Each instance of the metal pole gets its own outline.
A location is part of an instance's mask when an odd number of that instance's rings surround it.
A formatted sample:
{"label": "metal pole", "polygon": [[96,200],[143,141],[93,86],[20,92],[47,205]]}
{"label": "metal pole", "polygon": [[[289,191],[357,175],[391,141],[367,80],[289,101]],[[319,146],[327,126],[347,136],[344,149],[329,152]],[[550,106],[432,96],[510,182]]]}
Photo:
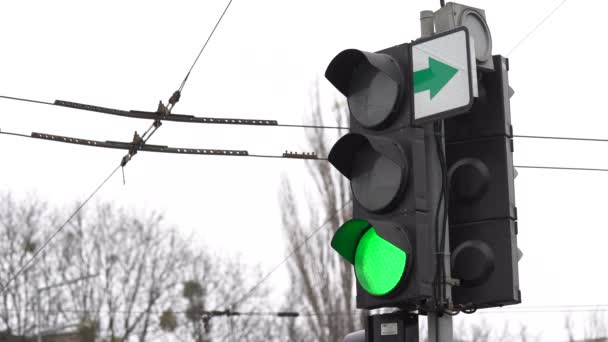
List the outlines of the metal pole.
{"label": "metal pole", "polygon": [[434,33],[434,20],[433,15],[434,15],[433,11],[428,10],[420,11],[421,36],[422,37],[428,37],[433,35]]}
{"label": "metal pole", "polygon": [[[443,178],[439,156],[437,152],[437,145],[436,134],[432,123],[425,125],[425,138],[426,154],[428,158],[427,165],[429,172],[428,189],[440,189]],[[428,342],[453,342],[452,316],[445,314],[434,312],[428,312]],[[445,287],[445,301],[451,302],[451,287],[448,283],[450,282],[450,259],[449,236],[448,229],[445,229],[444,243],[441,247],[443,253],[438,256],[443,257],[444,269],[446,276],[446,284],[439,284]],[[428,37],[434,35],[434,26],[433,11],[426,10],[420,12],[421,36]],[[446,204],[444,200],[437,218],[432,217],[432,228],[436,225],[443,226],[443,213],[446,208]],[[437,203],[442,194],[436,193],[431,193],[429,197],[432,203]],[[440,142],[443,146],[442,150],[445,151],[443,120],[441,123],[441,137]],[[441,231],[437,239],[441,238],[443,231]],[[443,158],[445,161],[445,154]]]}

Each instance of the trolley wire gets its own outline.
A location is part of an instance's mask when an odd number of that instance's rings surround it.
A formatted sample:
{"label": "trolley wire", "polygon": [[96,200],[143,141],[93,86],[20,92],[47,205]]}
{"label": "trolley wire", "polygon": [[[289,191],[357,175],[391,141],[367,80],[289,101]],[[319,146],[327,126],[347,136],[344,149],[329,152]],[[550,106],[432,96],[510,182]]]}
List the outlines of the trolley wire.
{"label": "trolley wire", "polygon": [[513,135],[514,138],[536,139],[558,140],[580,141],[599,142],[608,142],[608,139],[598,138],[588,138],[572,137],[552,136],[548,136],[526,135]]}
{"label": "trolley wire", "polygon": [[65,108],[120,116],[141,119],[147,119],[190,123],[209,124],[240,125],[247,125],[271,127],[305,128],[318,129],[329,129],[348,130],[351,128],[344,126],[311,125],[299,124],[280,124],[277,120],[258,119],[224,118],[199,117],[187,114],[166,114],[162,115],[158,112],[128,111],[110,108],[89,105],[67,101],[57,100],[54,102],[43,101],[26,98],[0,95],[0,98],[16,101],[54,106]]}
{"label": "trolley wire", "polygon": [[228,156],[235,157],[239,156],[244,157],[286,159],[293,159],[314,160],[327,161],[327,157],[319,157],[313,152],[299,152],[285,151],[282,155],[259,154],[252,154],[245,150],[210,149],[208,148],[190,148],[172,147],[161,145],[144,144],[147,140],[139,137],[140,141],[128,142],[106,141],[101,141],[34,132],[29,135],[0,130],[0,134],[25,138],[80,145],[92,147],[128,150],[129,152],[120,163],[123,167],[138,151],[162,153],[197,155]]}
{"label": "trolley wire", "polygon": [[506,55],[508,57],[527,39],[535,32],[564,4],[567,0],[562,0],[553,10],[549,12],[547,16],[545,17],[530,31],[521,39],[514,45]]}
{"label": "trolley wire", "polygon": [[289,253],[283,258],[283,260],[276,265],[268,272],[263,276],[243,295],[227,307],[234,307],[239,304],[243,302],[263,283],[276,271],[292,257],[297,252],[305,245],[309,242],[309,240],[322,230],[326,225],[339,215],[341,211],[345,209],[348,205],[352,203],[352,200],[347,201],[330,215],[326,219],[319,227],[314,230],[301,242]]}
{"label": "trolley wire", "polygon": [[[278,317],[287,318],[333,316],[353,316],[360,315],[363,310],[359,311],[312,312],[284,311],[257,311],[253,310],[249,311],[213,310],[204,310],[200,312],[201,316],[212,317],[228,317],[232,316],[255,317]],[[526,306],[522,307],[498,308],[479,309],[475,313],[486,314],[508,314],[531,313],[572,313],[601,312],[608,312],[608,305],[554,305],[552,306]],[[131,310],[121,308],[113,310],[55,309],[44,310],[48,313],[71,313],[75,314],[95,312],[101,314],[142,314],[146,313],[153,314],[162,314],[163,310],[153,309],[135,309]],[[29,312],[34,312],[37,310],[25,308],[26,309],[6,309],[3,311],[16,312],[22,311]],[[175,314],[191,314],[191,312],[183,310],[171,310]]]}
{"label": "trolley wire", "polygon": [[119,169],[122,165],[118,165],[101,183],[78,207],[68,218],[65,222],[56,229],[44,242],[33,254],[31,258],[22,266],[18,270],[14,275],[10,277],[6,283],[2,287],[3,293],[7,287],[24,271],[31,266],[38,256],[49,244],[67,225],[82,209],[94,196],[109,180]]}
{"label": "trolley wire", "polygon": [[570,167],[548,166],[544,166],[522,165],[514,165],[515,168],[539,169],[559,170],[576,171],[589,171],[604,172],[608,172],[608,169],[602,168],[592,168],[574,167]]}
{"label": "trolley wire", "polygon": [[[298,159],[327,161],[327,157],[319,157],[314,152],[308,153],[302,153],[285,151],[282,155],[256,154],[251,154],[244,150],[228,150],[212,149],[190,148],[175,148],[157,145],[143,145],[139,147],[138,151],[166,153],[189,154],[205,155],[228,156],[237,156],[261,158],[286,159]],[[0,134],[27,138],[51,140],[98,147],[102,147],[124,149],[128,149],[132,147],[132,143],[116,142],[102,142],[83,139],[71,138],[40,133],[33,133],[30,135],[0,130]],[[516,163],[515,168],[538,169],[576,171],[608,172],[608,168],[565,167],[561,166],[529,165],[517,165]],[[65,141],[49,138],[50,137],[71,139],[74,141]],[[119,147],[109,146],[102,146],[102,144],[118,144]],[[579,138],[566,138],[569,140],[582,140]],[[600,141],[598,138],[593,141]],[[47,135],[47,139],[42,137]],[[555,137],[547,137],[552,139]]]}
{"label": "trolley wire", "polygon": [[178,91],[181,93],[193,69],[203,52],[210,40],[220,23],[231,4],[233,0],[230,0],[219,18],[204,44],[194,61],[186,75],[180,86]]}

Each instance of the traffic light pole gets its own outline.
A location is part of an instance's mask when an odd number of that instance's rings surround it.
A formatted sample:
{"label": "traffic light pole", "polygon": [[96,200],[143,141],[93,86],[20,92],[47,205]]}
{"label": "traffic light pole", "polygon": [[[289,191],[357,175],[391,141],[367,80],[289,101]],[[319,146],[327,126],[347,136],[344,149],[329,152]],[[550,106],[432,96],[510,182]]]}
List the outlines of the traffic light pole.
{"label": "traffic light pole", "polygon": [[[427,189],[442,189],[443,174],[437,147],[438,143],[442,144],[440,151],[443,153],[442,159],[445,160],[444,123],[441,119],[440,124],[441,129],[438,139],[433,123],[426,124],[424,127],[425,135],[425,146],[427,158],[428,182]],[[434,311],[427,312],[428,326],[428,342],[453,342],[453,333],[452,316]],[[444,243],[441,247],[442,251],[437,258],[443,258],[443,265],[442,272],[445,272],[445,277],[438,277],[442,279],[450,280],[450,260],[449,229],[443,229],[443,214],[446,209],[446,201],[443,200],[439,209],[439,215],[432,218],[432,227],[440,226],[443,231],[438,234],[435,238],[440,239],[442,235]],[[421,37],[428,37],[434,35],[434,24],[433,17],[434,11],[420,11]],[[445,301],[451,302],[451,286],[448,280],[439,284],[445,294]],[[439,199],[443,194],[431,192],[429,195],[430,203],[439,203]]]}
{"label": "traffic light pole", "polygon": [[[441,138],[436,140],[436,133],[432,123],[425,126],[425,141],[426,155],[429,157],[427,161],[429,173],[428,177],[429,189],[441,189],[441,185],[443,178],[437,147],[437,141],[444,145],[443,132],[443,121],[441,121]],[[431,222],[433,226],[439,225],[442,230],[436,238],[440,240],[442,235],[444,243],[437,259],[443,258],[443,263],[442,272],[445,272],[445,277],[440,276],[439,279],[447,279],[439,285],[445,294],[445,298],[436,298],[445,302],[451,302],[450,265],[449,229],[443,229],[443,225],[442,221],[444,217],[443,213],[446,208],[445,201],[442,201],[437,217],[433,217]],[[428,326],[428,342],[453,342],[452,316],[442,313],[434,311],[427,312]],[[429,196],[431,203],[438,203],[441,195],[438,192]],[[445,149],[444,147],[440,150],[444,153]],[[445,161],[445,153],[443,157]]]}

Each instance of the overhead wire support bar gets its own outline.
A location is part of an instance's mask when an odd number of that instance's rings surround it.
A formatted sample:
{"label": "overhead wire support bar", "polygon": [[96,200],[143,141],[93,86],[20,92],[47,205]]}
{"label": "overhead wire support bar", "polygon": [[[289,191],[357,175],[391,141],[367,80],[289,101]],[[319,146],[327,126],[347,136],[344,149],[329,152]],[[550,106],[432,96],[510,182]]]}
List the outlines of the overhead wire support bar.
{"label": "overhead wire support bar", "polygon": [[212,117],[203,117],[186,114],[164,114],[159,111],[156,112],[133,110],[128,111],[73,102],[60,100],[56,100],[53,105],[81,110],[141,119],[161,119],[167,121],[190,123],[209,124],[241,125],[268,126],[323,129],[350,129],[349,127],[335,126],[311,125],[283,124],[279,124],[277,120],[261,119],[222,118]]}
{"label": "overhead wire support bar", "polygon": [[[126,150],[134,153],[128,154],[122,159],[127,158],[127,163],[133,155],[139,151],[162,153],[184,154],[197,155],[232,156],[240,156],[264,158],[298,159],[319,160],[323,161],[327,159],[319,157],[313,152],[287,152],[282,155],[251,154],[246,150],[212,149],[206,148],[192,148],[170,147],[165,145],[141,144],[141,138],[134,137],[134,142],[102,141],[64,136],[37,132],[33,132],[29,135],[19,133],[3,131],[0,128],[0,134],[58,142],[95,147]],[[122,162],[120,166],[124,166]]]}
{"label": "overhead wire support bar", "polygon": [[228,310],[221,311],[219,310],[214,310],[210,311],[202,311],[200,315],[209,317],[226,316],[262,316],[285,317],[291,317],[295,318],[300,316],[299,312],[284,311],[272,312],[256,312],[258,311],[243,312]]}
{"label": "overhead wire support bar", "polygon": [[[123,110],[62,100],[57,100],[50,102],[0,95],[1,98],[18,101],[56,106],[80,110],[133,118],[140,119],[160,120],[177,122],[207,124],[241,125],[286,127],[318,129],[330,129],[349,130],[349,127],[341,126],[308,125],[288,124],[279,124],[276,120],[262,119],[219,118],[213,117],[202,117],[185,114],[173,114],[169,112],[173,107],[170,99],[170,107],[166,107],[160,102],[159,109],[155,112],[150,111],[128,110]],[[176,93],[172,96],[176,97]]]}

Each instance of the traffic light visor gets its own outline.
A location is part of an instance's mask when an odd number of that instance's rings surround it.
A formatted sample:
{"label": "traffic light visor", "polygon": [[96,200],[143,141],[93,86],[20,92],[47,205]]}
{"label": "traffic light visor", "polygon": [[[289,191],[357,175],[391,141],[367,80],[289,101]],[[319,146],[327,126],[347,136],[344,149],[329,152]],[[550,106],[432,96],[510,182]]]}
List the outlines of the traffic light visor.
{"label": "traffic light visor", "polygon": [[359,283],[364,290],[373,295],[378,296],[386,295],[398,286],[405,274],[408,256],[407,252],[379,235],[375,227],[365,220],[354,219],[348,221],[338,229],[331,243],[332,247],[342,256],[354,266],[356,276]]}
{"label": "traffic light visor", "polygon": [[349,49],[342,52],[334,58],[328,67],[325,74],[326,78],[346,97],[351,114],[362,126],[373,129],[388,123],[391,115],[399,105],[402,96],[404,79],[397,62],[389,55],[378,53],[371,53],[353,49]]}
{"label": "traffic light visor", "polygon": [[330,152],[328,158],[329,162],[340,172],[351,181],[351,186],[355,200],[367,210],[374,212],[381,212],[389,209],[400,197],[407,184],[409,170],[408,163],[404,150],[392,140],[362,135],[355,133],[349,133],[341,138],[334,146]]}
{"label": "traffic light visor", "polygon": [[343,224],[336,232],[331,242],[331,246],[335,250],[350,263],[354,265],[355,263],[355,251],[361,237],[365,231],[372,226],[365,220],[359,219],[352,219]]}

